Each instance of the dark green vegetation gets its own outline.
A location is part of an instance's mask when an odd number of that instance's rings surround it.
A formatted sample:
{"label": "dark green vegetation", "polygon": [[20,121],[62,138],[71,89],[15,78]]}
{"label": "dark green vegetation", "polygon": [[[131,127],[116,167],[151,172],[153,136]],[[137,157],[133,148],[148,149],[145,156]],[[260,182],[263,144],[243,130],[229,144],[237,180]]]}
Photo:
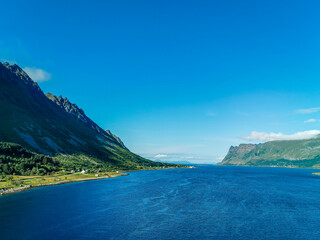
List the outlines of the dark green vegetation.
{"label": "dark green vegetation", "polygon": [[51,157],[40,154],[35,153],[28,150],[24,148],[19,145],[11,143],[6,143],[0,142],[0,174],[14,175],[43,175],[60,170],[61,166],[60,162],[55,159]]}
{"label": "dark green vegetation", "polygon": [[272,141],[261,144],[241,144],[237,147],[231,146],[227,155],[219,165],[234,165],[257,166],[269,166],[290,167],[313,168],[320,168],[320,136],[315,138],[302,140],[294,140]]}
{"label": "dark green vegetation", "polygon": [[67,98],[57,97],[49,93],[45,95],[39,87],[18,65],[0,64],[0,143],[0,172],[7,174],[21,174],[28,175],[37,174],[42,175],[62,169],[110,169],[117,169],[130,170],[154,167],[171,167],[176,165],[151,161],[143,158],[129,151],[118,137],[112,134],[109,130],[105,131],[85,115],[84,111],[75,104],[71,103]]}

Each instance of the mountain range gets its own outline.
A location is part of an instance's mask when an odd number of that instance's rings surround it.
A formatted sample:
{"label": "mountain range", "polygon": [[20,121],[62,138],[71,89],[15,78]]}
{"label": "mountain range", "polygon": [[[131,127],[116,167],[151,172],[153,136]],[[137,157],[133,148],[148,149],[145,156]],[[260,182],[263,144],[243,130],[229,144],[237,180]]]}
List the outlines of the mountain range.
{"label": "mountain range", "polygon": [[[56,96],[51,93],[44,94],[39,85],[35,82],[16,64],[0,63],[0,172],[10,173],[21,172],[29,160],[29,170],[35,167],[40,168],[42,162],[50,162],[50,168],[56,170],[60,168],[89,168],[124,169],[140,169],[151,167],[176,166],[172,164],[153,161],[146,159],[131,152],[120,139],[109,130],[104,130],[86,115],[84,111],[66,97]],[[269,166],[320,168],[320,136],[314,138],[302,140],[288,140],[274,141],[258,144],[241,144],[237,146],[231,146],[226,156],[219,165]]]}
{"label": "mountain range", "polygon": [[241,144],[238,146],[231,146],[226,156],[218,165],[233,165],[256,166],[288,167],[297,167],[320,168],[320,136],[318,136],[313,138],[301,140],[283,140],[271,141],[259,144]]}
{"label": "mountain range", "polygon": [[[37,83],[32,80],[17,64],[11,65],[8,63],[0,63],[0,141],[3,142],[18,144],[29,151],[58,159],[64,167],[82,167],[91,166],[111,168],[132,169],[139,169],[146,166],[150,167],[157,166],[168,166],[169,164],[151,161],[132,153],[116,135],[112,134],[110,130],[104,130],[88,117],[82,109],[62,96],[56,96],[50,93],[44,94]],[[10,161],[8,165],[10,168]]]}

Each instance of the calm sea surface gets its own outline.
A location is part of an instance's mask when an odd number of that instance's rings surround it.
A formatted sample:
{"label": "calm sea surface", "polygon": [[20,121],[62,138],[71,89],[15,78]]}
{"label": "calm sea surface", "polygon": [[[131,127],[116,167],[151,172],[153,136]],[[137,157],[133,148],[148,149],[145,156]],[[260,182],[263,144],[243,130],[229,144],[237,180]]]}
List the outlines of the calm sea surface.
{"label": "calm sea surface", "polygon": [[166,239],[273,239],[320,239],[320,177],[310,175],[316,170],[273,168],[231,167],[219,166],[200,166],[195,169],[184,169],[132,172],[129,176],[116,178],[40,188],[20,193],[0,197],[0,239],[46,239]]}

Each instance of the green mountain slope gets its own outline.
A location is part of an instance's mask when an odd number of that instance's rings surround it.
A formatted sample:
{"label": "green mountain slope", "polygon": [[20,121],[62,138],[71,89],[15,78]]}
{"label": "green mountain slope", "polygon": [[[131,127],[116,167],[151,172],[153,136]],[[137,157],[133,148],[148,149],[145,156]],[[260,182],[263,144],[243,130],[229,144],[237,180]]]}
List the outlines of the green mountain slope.
{"label": "green mountain slope", "polygon": [[13,175],[11,174],[20,175],[44,175],[48,173],[59,171],[62,167],[62,165],[57,159],[47,156],[40,154],[38,154],[24,148],[17,144],[0,142],[0,174],[5,174]]}
{"label": "green mountain slope", "polygon": [[112,134],[109,130],[105,131],[101,128],[85,115],[84,111],[76,105],[71,103],[67,98],[57,97],[49,93],[46,96],[39,87],[19,66],[6,63],[0,64],[0,141],[16,143],[34,152],[57,158],[65,164],[72,163],[80,163],[84,166],[89,165],[103,166],[107,168],[138,169],[144,166],[165,166],[170,165],[147,160],[129,151],[118,137]]}
{"label": "green mountain slope", "polygon": [[302,140],[294,140],[272,141],[261,144],[241,144],[237,147],[231,146],[228,153],[220,164],[221,165],[235,165],[258,166],[272,166],[295,167],[299,167],[320,168],[320,137],[315,138]]}

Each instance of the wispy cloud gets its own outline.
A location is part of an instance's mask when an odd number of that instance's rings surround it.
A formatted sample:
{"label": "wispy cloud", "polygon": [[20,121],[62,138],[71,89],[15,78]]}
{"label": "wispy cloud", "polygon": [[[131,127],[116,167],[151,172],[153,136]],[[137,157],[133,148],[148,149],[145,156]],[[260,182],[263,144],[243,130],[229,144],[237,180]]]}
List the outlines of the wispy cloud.
{"label": "wispy cloud", "polygon": [[304,123],[312,123],[318,121],[316,119],[312,118],[311,119],[305,120]]}
{"label": "wispy cloud", "polygon": [[317,112],[320,110],[320,107],[316,107],[314,108],[300,109],[296,110],[295,112],[299,114],[309,114]]}
{"label": "wispy cloud", "polygon": [[253,141],[265,142],[269,141],[278,140],[295,140],[308,139],[313,138],[320,134],[320,130],[308,130],[310,131],[305,131],[299,132],[292,134],[287,135],[280,132],[278,133],[272,133],[274,132],[269,133],[263,132],[259,132],[253,131],[249,136],[241,137],[240,138],[244,140]]}
{"label": "wispy cloud", "polygon": [[47,81],[51,78],[51,74],[47,72],[42,69],[37,68],[33,67],[25,67],[23,70],[28,74],[30,78],[36,82],[42,82]]}
{"label": "wispy cloud", "polygon": [[155,158],[164,158],[169,156],[165,154],[164,154],[158,154],[153,157]]}

